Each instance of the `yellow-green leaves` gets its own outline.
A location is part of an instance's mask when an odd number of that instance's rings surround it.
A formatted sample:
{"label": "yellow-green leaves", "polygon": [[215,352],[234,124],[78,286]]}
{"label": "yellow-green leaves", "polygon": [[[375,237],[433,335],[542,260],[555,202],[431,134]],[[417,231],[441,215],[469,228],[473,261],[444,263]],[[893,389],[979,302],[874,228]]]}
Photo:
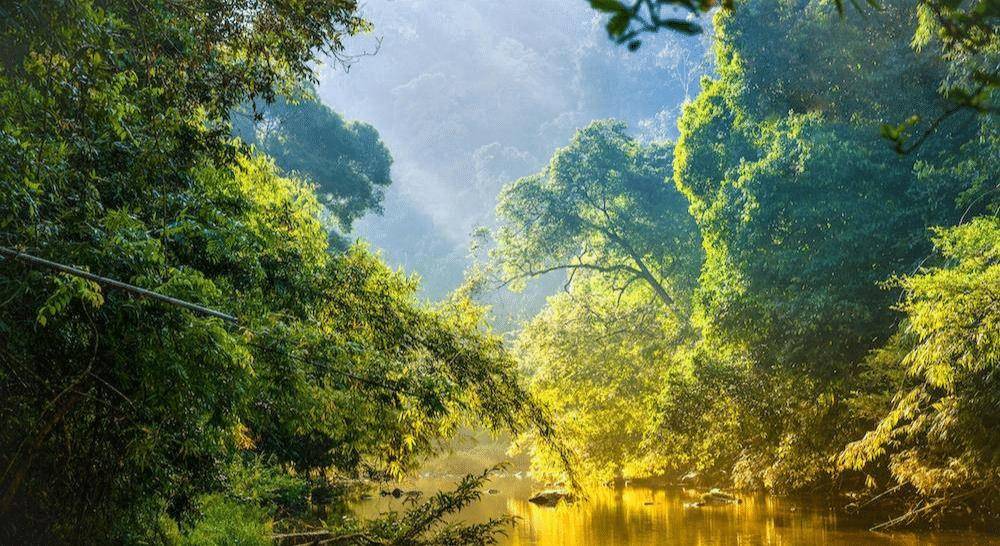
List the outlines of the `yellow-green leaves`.
{"label": "yellow-green leaves", "polygon": [[59,315],[75,300],[91,308],[98,308],[105,302],[100,286],[96,283],[79,277],[67,275],[61,275],[55,278],[56,288],[37,311],[37,321],[39,325],[46,326],[50,319]]}
{"label": "yellow-green leaves", "polygon": [[687,317],[688,299],[701,258],[698,235],[684,198],[668,180],[673,149],[670,143],[643,145],[628,135],[624,122],[601,119],[576,133],[569,145],[557,151],[543,172],[522,178],[505,187],[498,199],[497,211],[501,224],[497,234],[498,247],[492,256],[502,266],[505,282],[516,286],[528,279],[555,271],[566,274],[571,279],[578,273],[598,273],[617,286],[638,282],[647,285],[675,317]]}
{"label": "yellow-green leaves", "polygon": [[997,454],[994,415],[1000,401],[1000,392],[995,377],[1000,365],[1000,249],[1000,220],[986,215],[959,227],[936,230],[935,241],[942,262],[902,280],[907,295],[899,308],[906,313],[905,336],[898,336],[886,351],[907,353],[902,362],[894,361],[907,373],[892,403],[873,430],[846,448],[838,460],[841,467],[858,470],[888,456],[893,477],[900,483],[908,483],[927,496],[941,495],[990,482]]}

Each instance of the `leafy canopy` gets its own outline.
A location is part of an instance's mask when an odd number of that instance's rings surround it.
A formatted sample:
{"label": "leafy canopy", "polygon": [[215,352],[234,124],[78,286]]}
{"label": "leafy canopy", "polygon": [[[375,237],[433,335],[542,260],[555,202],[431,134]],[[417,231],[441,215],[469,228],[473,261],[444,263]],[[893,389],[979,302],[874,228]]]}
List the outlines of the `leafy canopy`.
{"label": "leafy canopy", "polygon": [[700,260],[699,239],[682,195],[668,181],[674,146],[667,144],[642,145],[629,136],[623,123],[614,121],[599,121],[578,132],[568,146],[557,151],[545,171],[518,180],[504,189],[498,199],[497,213],[501,223],[494,258],[501,263],[508,282],[519,283],[528,278],[559,270],[568,271],[571,277],[578,271],[600,272],[616,287],[623,289],[637,281],[648,285],[667,309],[678,316],[686,316],[687,292]]}
{"label": "leafy canopy", "polygon": [[1000,443],[995,432],[998,426],[996,409],[1000,404],[1000,391],[996,371],[1000,365],[1000,292],[1000,219],[986,215],[958,227],[937,230],[934,241],[938,254],[938,265],[901,280],[907,294],[900,307],[907,319],[898,336],[870,362],[895,378],[895,395],[873,429],[844,450],[838,461],[844,469],[869,470],[886,461],[894,479],[915,489],[928,500],[924,508],[981,490],[996,491],[996,469],[1000,459]]}
{"label": "leafy canopy", "polygon": [[366,123],[354,121],[349,122],[316,99],[313,90],[307,89],[304,96],[293,100],[280,97],[270,104],[244,106],[233,115],[234,133],[247,143],[255,145],[260,151],[271,157],[283,170],[308,179],[314,183],[321,200],[331,213],[342,231],[349,232],[353,222],[368,212],[380,212],[385,188],[391,183],[390,168],[393,160],[376,130]]}

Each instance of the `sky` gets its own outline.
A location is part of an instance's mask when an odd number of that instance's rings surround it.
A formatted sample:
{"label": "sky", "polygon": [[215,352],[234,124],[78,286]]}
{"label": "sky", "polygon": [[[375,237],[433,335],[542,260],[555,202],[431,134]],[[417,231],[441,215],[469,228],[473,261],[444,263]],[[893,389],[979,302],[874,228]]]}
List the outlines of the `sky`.
{"label": "sky", "polygon": [[350,40],[347,51],[356,57],[349,69],[330,62],[319,69],[319,99],[347,118],[368,122],[378,130],[394,157],[393,183],[386,196],[383,215],[370,215],[358,222],[354,236],[368,240],[390,264],[421,275],[427,298],[438,299],[460,284],[466,263],[471,233],[479,226],[493,227],[495,199],[504,184],[542,169],[557,148],[567,144],[574,132],[596,119],[615,118],[626,120],[636,136],[644,140],[660,140],[676,136],[676,121],[685,98],[697,95],[700,76],[710,70],[705,38],[663,33],[646,39],[640,51],[632,53],[608,40],[601,18],[582,0],[467,0],[447,2],[436,0],[369,0],[361,11],[374,26],[372,34]]}

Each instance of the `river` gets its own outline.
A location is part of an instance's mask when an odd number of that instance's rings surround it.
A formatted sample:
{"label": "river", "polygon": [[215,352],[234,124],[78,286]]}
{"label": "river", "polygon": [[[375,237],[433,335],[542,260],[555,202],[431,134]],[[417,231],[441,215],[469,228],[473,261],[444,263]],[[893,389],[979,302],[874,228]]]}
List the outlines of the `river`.
{"label": "river", "polygon": [[[553,508],[537,506],[526,500],[538,486],[530,481],[508,477],[494,480],[487,486],[500,492],[492,495],[484,494],[482,499],[462,512],[458,520],[476,522],[505,514],[517,516],[520,522],[498,543],[505,546],[626,546],[679,545],[843,545],[876,544],[907,545],[959,545],[1000,544],[1000,537],[973,530],[876,533],[867,531],[874,515],[849,515],[819,503],[765,495],[740,495],[742,504],[693,508],[685,505],[696,499],[697,492],[680,488],[661,488],[629,486],[593,492],[587,501]],[[361,516],[370,516],[389,509],[401,510],[400,501],[389,497],[375,497],[358,503],[353,509]],[[421,491],[426,494],[451,486],[455,480],[422,479],[403,487]]]}

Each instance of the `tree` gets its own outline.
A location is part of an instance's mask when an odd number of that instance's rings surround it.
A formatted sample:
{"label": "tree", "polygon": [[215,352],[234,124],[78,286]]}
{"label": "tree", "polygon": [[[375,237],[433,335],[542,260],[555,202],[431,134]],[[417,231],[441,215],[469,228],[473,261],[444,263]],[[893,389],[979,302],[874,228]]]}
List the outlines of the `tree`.
{"label": "tree", "polygon": [[[793,25],[776,24],[769,33],[750,30],[773,17],[758,17],[760,10],[779,9],[750,3],[718,17],[720,79],[706,83],[701,95],[685,110],[676,152],[675,181],[688,198],[704,238],[707,256],[696,298],[696,313],[708,336],[747,346],[761,364],[811,368],[814,373],[841,374],[858,364],[865,353],[890,335],[894,294],[878,285],[895,274],[911,271],[930,249],[925,235],[927,227],[957,222],[961,212],[953,204],[969,182],[958,178],[918,178],[914,173],[944,162],[964,144],[977,140],[975,118],[943,127],[935,144],[903,158],[879,142],[877,127],[899,107],[871,90],[894,78],[898,66],[888,65],[860,81],[851,73],[863,52],[850,47],[839,48],[823,64],[823,72],[808,72],[806,64],[786,72],[768,64],[777,42],[791,59],[813,50],[805,43],[829,24],[827,14],[808,3],[793,15],[781,4],[782,20],[797,22]],[[911,13],[886,11],[879,14],[885,32],[875,33],[867,21],[846,20],[842,32],[886,36],[915,74],[931,74],[904,82],[900,90],[909,108],[935,109],[938,99],[926,91],[926,82],[945,77],[944,65],[929,63],[908,49],[905,30],[916,23]],[[810,104],[798,102],[797,97],[812,97]]]}
{"label": "tree", "polygon": [[[656,415],[656,402],[663,378],[674,364],[672,356],[685,339],[675,334],[681,329],[646,284],[635,284],[623,293],[613,290],[598,272],[580,273],[570,290],[551,297],[545,309],[524,326],[517,338],[516,353],[523,369],[530,378],[530,390],[552,413],[556,424],[565,436],[581,474],[593,483],[604,484],[616,479],[646,477],[664,470],[662,460],[644,445]],[[563,469],[559,456],[543,442],[530,442],[533,466],[537,475],[560,479]]]}
{"label": "tree", "polygon": [[[849,15],[831,24],[829,12],[816,3],[746,2],[716,16],[718,78],[704,81],[702,91],[682,115],[674,165],[675,182],[689,200],[707,252],[694,298],[694,321],[704,336],[684,371],[672,371],[663,393],[659,434],[667,456],[684,462],[670,446],[685,445],[702,471],[718,476],[726,472],[739,485],[787,490],[830,483],[837,470],[830,462],[847,442],[870,426],[872,411],[858,409],[889,387],[885,378],[867,371],[865,356],[891,339],[899,316],[892,306],[901,293],[884,283],[895,276],[912,272],[929,253],[928,228],[957,223],[967,207],[955,205],[959,198],[969,204],[992,185],[990,121],[986,117],[955,116],[939,126],[935,139],[911,153],[899,155],[879,140],[878,126],[909,109],[933,112],[944,104],[928,87],[947,78],[948,67],[933,55],[910,51],[908,38],[918,23],[912,10],[888,7],[871,20]],[[817,36],[832,32],[857,38],[835,48],[812,48]],[[873,39],[880,44],[873,51],[893,51],[888,64],[868,51]],[[846,475],[843,483],[855,483],[856,475]],[[901,68],[913,77],[896,77]]]}
{"label": "tree", "polygon": [[592,0],[592,7],[607,14],[610,37],[636,50],[641,34],[666,29],[691,34],[702,30],[694,16],[713,11],[717,77],[703,79],[701,93],[684,111],[674,155],[674,181],[689,201],[707,254],[693,298],[694,323],[703,338],[670,357],[655,420],[642,444],[673,470],[693,469],[740,486],[785,490],[823,487],[871,489],[872,498],[907,499],[913,509],[888,525],[917,521],[971,500],[994,512],[996,487],[996,414],[994,293],[997,185],[996,76],[998,43],[996,2],[878,2],[844,11],[843,2],[779,1],[700,2]]}
{"label": "tree", "polygon": [[[882,124],[899,122],[916,113],[935,113],[947,107],[949,102],[939,94],[938,88],[946,74],[946,62],[941,58],[939,45],[933,43],[918,53],[910,44],[919,20],[910,1],[880,1],[880,9],[871,13],[850,12],[840,15],[822,2],[741,2],[734,11],[721,11],[714,20],[715,31],[726,39],[716,41],[720,78],[741,82],[732,88],[735,101],[741,111],[757,119],[788,114],[822,113],[827,120],[858,124],[871,124],[869,129],[877,135]],[[941,133],[946,135],[954,131],[957,120],[951,120]],[[972,115],[967,113],[960,120],[968,124]],[[828,47],[815,47],[816,43],[832,45]]]}
{"label": "tree", "polygon": [[261,151],[272,157],[283,170],[305,177],[317,185],[317,190],[324,204],[335,217],[341,230],[349,232],[354,221],[369,212],[380,212],[385,189],[391,182],[390,170],[392,158],[373,126],[357,121],[347,122],[336,113],[316,99],[313,89],[305,89],[306,96],[292,102],[280,97],[273,103],[241,108],[234,116],[234,133],[247,143],[256,145]]}
{"label": "tree", "polygon": [[[1000,82],[996,60],[998,40],[997,22],[1000,17],[1000,6],[996,1],[955,2],[940,0],[922,0],[916,3],[906,2],[869,0],[866,7],[853,0],[854,12],[847,14],[843,0],[835,0],[833,4],[840,19],[850,15],[871,23],[876,32],[867,32],[863,41],[892,35],[880,27],[886,14],[903,12],[920,19],[909,31],[916,49],[923,49],[930,45],[942,48],[941,58],[949,63],[954,76],[946,81],[936,80],[922,90],[928,93],[939,92],[947,104],[937,111],[913,110],[882,125],[881,134],[890,141],[897,152],[905,154],[921,146],[927,138],[937,133],[940,125],[957,114],[996,113],[995,93]],[[634,51],[641,47],[641,35],[667,30],[687,35],[702,33],[703,28],[696,18],[716,12],[716,25],[737,13],[740,20],[755,28],[752,37],[757,40],[783,36],[785,29],[797,27],[802,19],[786,17],[782,14],[796,14],[802,3],[791,1],[764,3],[751,0],[732,0],[691,2],[684,0],[590,0],[591,8],[610,16],[605,28],[612,39]],[[817,70],[824,60],[841,55],[842,50],[860,43],[850,29],[842,35],[843,28],[829,26],[818,34],[809,34],[812,44],[826,44],[822,47],[769,49],[778,65],[789,74],[825,77],[829,70]],[[786,70],[789,66],[782,58],[787,51],[799,58],[816,57],[803,71]],[[895,79],[886,79],[882,88],[868,89],[871,94],[883,93],[886,98],[899,92]],[[886,71],[863,63],[848,65],[863,78]],[[815,3],[809,9],[823,18],[831,14],[829,5]],[[894,62],[884,49],[867,44],[868,52],[880,52],[882,60],[891,66]],[[921,77],[910,69],[902,78]],[[816,98],[804,93],[801,98],[812,103]],[[820,88],[821,96],[836,88]]]}
{"label": "tree", "polygon": [[[701,260],[700,240],[684,198],[668,180],[674,147],[670,143],[642,145],[628,135],[623,122],[599,121],[578,132],[569,145],[557,151],[545,171],[512,182],[501,194],[497,210],[501,224],[492,256],[502,267],[509,283],[557,271],[568,271],[565,293],[550,298],[545,309],[525,326],[518,338],[518,351],[523,368],[532,376],[531,391],[551,408],[556,421],[571,439],[570,446],[586,478],[602,484],[619,477],[644,477],[663,469],[661,463],[643,447],[653,414],[659,382],[670,366],[677,347],[692,340],[689,322],[690,299]],[[561,457],[542,442],[530,442],[535,469],[546,475],[559,475]]]}
{"label": "tree", "polygon": [[600,272],[622,291],[637,280],[648,285],[667,309],[679,317],[687,316],[688,297],[700,259],[699,240],[682,195],[665,180],[671,164],[673,147],[668,144],[641,145],[628,136],[623,122],[599,121],[578,132],[568,147],[558,150],[545,171],[518,180],[505,188],[498,199],[497,210],[501,225],[497,235],[498,246],[493,256],[501,263],[508,282],[517,282],[553,271],[569,271],[571,281],[576,271]]}

